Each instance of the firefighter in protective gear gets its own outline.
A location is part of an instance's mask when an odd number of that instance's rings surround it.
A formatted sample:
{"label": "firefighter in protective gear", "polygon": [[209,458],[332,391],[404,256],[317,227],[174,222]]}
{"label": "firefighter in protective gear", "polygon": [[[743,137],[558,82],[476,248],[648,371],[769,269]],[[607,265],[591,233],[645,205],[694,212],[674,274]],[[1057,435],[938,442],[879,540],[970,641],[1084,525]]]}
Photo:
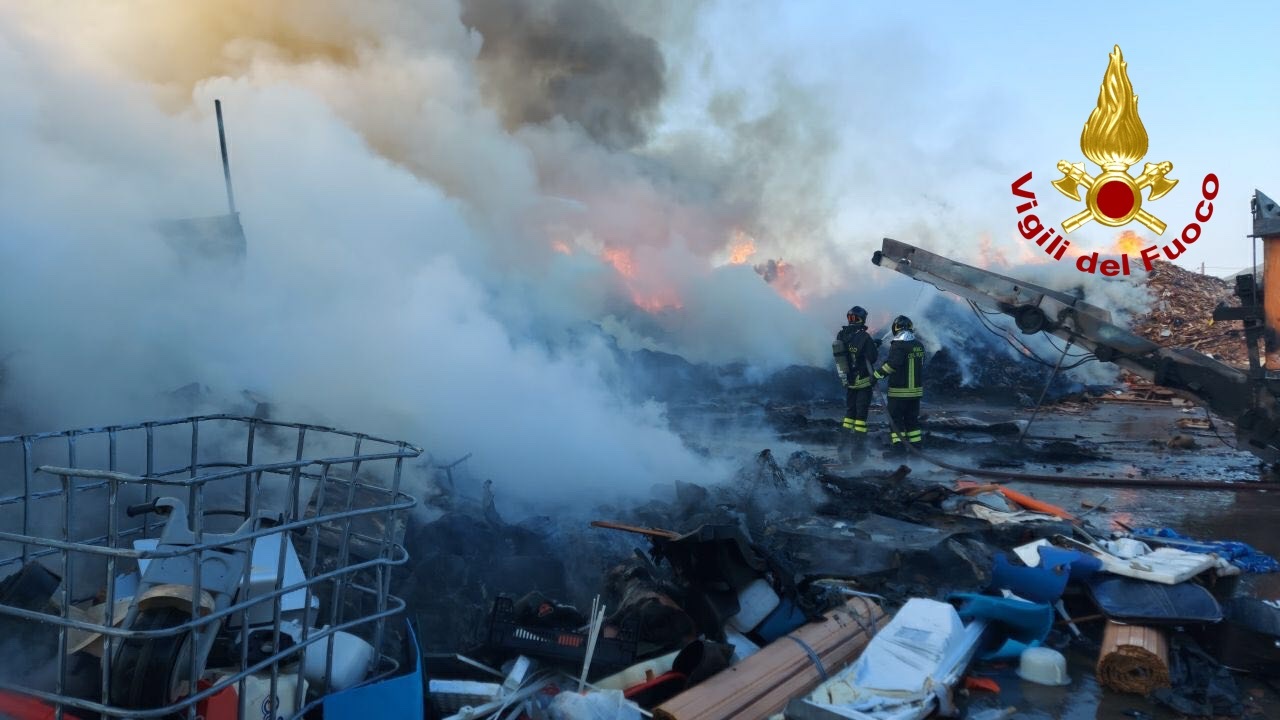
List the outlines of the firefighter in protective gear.
{"label": "firefighter in protective gear", "polygon": [[887,360],[873,373],[875,381],[887,378],[887,401],[891,427],[891,447],[896,450],[904,449],[904,444],[909,442],[912,448],[920,448],[922,441],[922,432],[919,419],[920,405],[923,394],[923,367],[925,352],[922,344],[916,339],[912,322],[908,317],[901,315],[894,319],[891,327],[893,335]]}
{"label": "firefighter in protective gear", "polygon": [[840,449],[841,459],[847,461],[865,453],[867,433],[867,419],[871,401],[873,368],[877,357],[879,344],[868,334],[866,326],[867,311],[859,306],[853,306],[846,315],[848,324],[839,331],[833,345],[833,352],[839,377],[846,390],[846,414],[843,421],[843,435]]}

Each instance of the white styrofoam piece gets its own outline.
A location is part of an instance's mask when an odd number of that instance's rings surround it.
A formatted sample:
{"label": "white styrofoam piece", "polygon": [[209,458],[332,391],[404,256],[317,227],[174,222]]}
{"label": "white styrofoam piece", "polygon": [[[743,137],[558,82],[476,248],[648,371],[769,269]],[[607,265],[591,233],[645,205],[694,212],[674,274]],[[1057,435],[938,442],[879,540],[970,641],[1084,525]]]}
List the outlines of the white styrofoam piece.
{"label": "white styrofoam piece", "polygon": [[1026,566],[1031,567],[1038,567],[1041,560],[1039,553],[1039,547],[1046,547],[1052,544],[1046,539],[1040,539],[1033,542],[1014,548],[1013,552],[1021,559]]}
{"label": "white styrofoam piece", "polygon": [[1104,570],[1118,575],[1172,585],[1181,583],[1216,565],[1218,560],[1216,555],[1189,552],[1172,548],[1159,548],[1147,554],[1131,559],[1122,559],[1101,551],[1094,552],[1102,561]]}

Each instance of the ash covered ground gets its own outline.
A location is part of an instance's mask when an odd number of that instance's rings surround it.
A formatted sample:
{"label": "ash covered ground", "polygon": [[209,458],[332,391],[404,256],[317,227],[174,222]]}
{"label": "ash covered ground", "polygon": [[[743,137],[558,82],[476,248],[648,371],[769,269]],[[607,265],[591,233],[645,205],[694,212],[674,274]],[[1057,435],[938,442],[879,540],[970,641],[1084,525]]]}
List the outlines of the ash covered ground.
{"label": "ash covered ground", "polygon": [[[650,548],[640,536],[588,526],[591,519],[686,532],[707,524],[738,525],[794,578],[842,577],[896,605],[911,597],[941,598],[953,591],[980,591],[986,586],[993,549],[1064,531],[1065,523],[1012,531],[939,511],[956,481],[982,479],[913,457],[889,456],[883,394],[878,391],[871,415],[872,450],[865,461],[843,466],[835,461],[844,400],[830,370],[798,366],[755,380],[744,367],[696,365],[663,353],[643,352],[630,355],[631,369],[661,387],[671,423],[689,448],[735,467],[728,478],[671,483],[655,477],[646,500],[596,504],[586,495],[577,507],[537,511],[504,497],[501,482],[487,487],[461,465],[415,521],[406,539],[415,558],[402,581],[422,627],[428,652],[449,653],[479,646],[494,596],[521,596],[532,590],[583,608],[601,591],[615,602],[623,596],[606,578]],[[1010,486],[1089,519],[1090,526],[1104,532],[1136,527],[1172,527],[1194,537],[1244,540],[1267,554],[1280,554],[1269,520],[1280,508],[1280,493],[1112,486],[1106,481],[1257,480],[1261,469],[1253,455],[1235,450],[1231,426],[1180,399],[1158,393],[1139,401],[1126,385],[1087,385],[1060,377],[1050,385],[1043,408],[1034,407],[1050,371],[1036,362],[992,352],[980,376],[966,378],[945,351],[930,357],[924,416],[927,454],[957,466],[1038,476],[1042,482],[1011,482]],[[1094,676],[1101,622],[1081,623],[1086,637],[1066,646],[1072,685],[1048,689],[1019,681],[1010,665],[993,673],[1003,688],[997,704],[1018,706],[1017,718],[1069,718],[1182,717],[1146,698],[1103,691]],[[1269,717],[1280,711],[1275,694],[1261,684],[1241,680],[1246,717]],[[1280,588],[1275,575],[1248,575],[1237,592],[1275,598]],[[1053,483],[1054,475],[1098,479],[1098,485]],[[975,709],[992,704],[990,697],[972,697]]]}

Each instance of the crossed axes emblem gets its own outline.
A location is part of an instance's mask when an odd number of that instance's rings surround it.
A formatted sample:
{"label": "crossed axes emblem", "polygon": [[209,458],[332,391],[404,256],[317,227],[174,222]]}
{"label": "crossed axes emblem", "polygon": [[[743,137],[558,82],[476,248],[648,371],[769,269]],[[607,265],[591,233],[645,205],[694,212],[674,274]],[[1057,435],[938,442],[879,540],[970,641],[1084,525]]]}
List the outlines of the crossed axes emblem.
{"label": "crossed axes emblem", "polygon": [[[1150,188],[1148,201],[1155,201],[1173,189],[1179,181],[1166,177],[1173,170],[1172,162],[1146,163],[1142,174],[1135,179],[1128,174],[1127,167],[1114,165],[1095,178],[1087,173],[1083,162],[1072,164],[1064,160],[1057,162],[1057,169],[1064,173],[1064,177],[1051,183],[1062,194],[1076,201],[1081,201],[1080,186],[1085,189],[1086,208],[1062,222],[1063,232],[1070,233],[1092,219],[1111,227],[1118,227],[1135,219],[1157,234],[1163,234],[1168,225],[1142,208],[1142,189]],[[1107,196],[1104,201],[1105,208],[1099,208],[1099,198],[1104,192]]]}

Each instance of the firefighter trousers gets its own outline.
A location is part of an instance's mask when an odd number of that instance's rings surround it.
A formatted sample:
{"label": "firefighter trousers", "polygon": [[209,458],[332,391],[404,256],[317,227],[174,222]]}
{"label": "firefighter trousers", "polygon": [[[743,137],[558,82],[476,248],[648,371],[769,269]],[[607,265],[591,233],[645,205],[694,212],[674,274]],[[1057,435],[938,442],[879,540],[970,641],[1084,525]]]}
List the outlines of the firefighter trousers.
{"label": "firefighter trousers", "polygon": [[894,397],[887,397],[887,408],[891,421],[891,444],[896,445],[905,440],[917,447],[922,441],[922,432],[919,417],[921,398],[917,397],[908,398]]}
{"label": "firefighter trousers", "polygon": [[865,438],[868,430],[867,422],[871,401],[872,391],[870,387],[856,389],[846,388],[846,414],[843,421],[843,429],[847,432],[852,432],[857,439]]}

